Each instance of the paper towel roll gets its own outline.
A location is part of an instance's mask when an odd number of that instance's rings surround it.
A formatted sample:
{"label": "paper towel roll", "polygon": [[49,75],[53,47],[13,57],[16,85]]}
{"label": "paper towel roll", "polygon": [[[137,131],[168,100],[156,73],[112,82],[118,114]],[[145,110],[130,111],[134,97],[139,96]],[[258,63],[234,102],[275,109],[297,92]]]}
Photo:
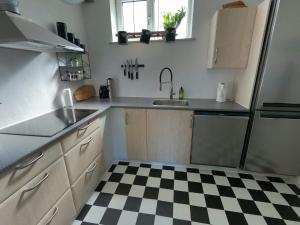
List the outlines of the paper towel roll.
{"label": "paper towel roll", "polygon": [[225,83],[219,83],[218,85],[217,92],[217,96],[216,101],[219,102],[225,102],[226,100],[226,87]]}
{"label": "paper towel roll", "polygon": [[62,101],[63,107],[73,107],[73,101],[71,89],[67,88],[69,89],[63,89],[62,94]]}

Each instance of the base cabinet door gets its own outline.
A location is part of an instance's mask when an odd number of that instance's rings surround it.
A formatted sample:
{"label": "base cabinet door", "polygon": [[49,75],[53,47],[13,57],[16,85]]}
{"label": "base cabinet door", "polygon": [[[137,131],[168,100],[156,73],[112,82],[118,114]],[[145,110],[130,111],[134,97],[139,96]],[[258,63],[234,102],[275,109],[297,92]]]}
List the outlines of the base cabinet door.
{"label": "base cabinet door", "polygon": [[190,161],[190,157],[192,134],[192,118],[193,113],[192,111],[176,110],[147,110],[147,156],[148,160],[153,161],[160,161],[164,162],[175,163],[188,164]]}
{"label": "base cabinet door", "polygon": [[90,164],[96,157],[97,155],[102,154],[103,144],[103,128],[99,128],[95,131],[89,136],[77,145],[65,155],[65,160],[68,173],[70,181],[70,184],[73,184],[74,182]]}
{"label": "base cabinet door", "polygon": [[42,172],[6,200],[0,204],[0,224],[7,225],[32,225],[37,224],[58,200],[67,190],[69,186],[69,183],[66,170],[65,165],[63,158],[60,159]]}
{"label": "base cabinet door", "polygon": [[39,225],[71,225],[73,222],[75,218],[76,214],[76,212],[73,201],[71,190],[69,189],[60,199],[55,205],[43,218],[38,224]]}
{"label": "base cabinet door", "polygon": [[128,159],[131,160],[147,160],[147,152],[146,131],[146,110],[144,109],[126,109],[125,112],[126,133],[127,141],[127,149]]}
{"label": "base cabinet door", "polygon": [[0,176],[0,203],[2,202],[15,192],[32,179],[50,165],[54,162],[62,155],[62,151],[60,143],[56,143],[39,153],[35,154],[22,162],[6,173]]}
{"label": "base cabinet door", "polygon": [[104,160],[102,155],[101,155],[96,158],[96,159],[83,173],[78,179],[71,187],[75,206],[77,213],[79,213],[82,208],[93,192],[97,186],[100,181],[102,176],[104,173],[105,169]]}

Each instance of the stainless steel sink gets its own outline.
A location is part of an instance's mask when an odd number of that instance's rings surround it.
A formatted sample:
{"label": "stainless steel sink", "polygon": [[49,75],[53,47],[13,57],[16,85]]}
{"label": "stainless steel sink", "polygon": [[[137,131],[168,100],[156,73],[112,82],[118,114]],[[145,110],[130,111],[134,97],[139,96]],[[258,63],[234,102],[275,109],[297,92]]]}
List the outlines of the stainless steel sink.
{"label": "stainless steel sink", "polygon": [[190,103],[186,100],[181,100],[165,99],[156,99],[158,100],[154,100],[153,103],[154,106],[167,106],[182,107],[190,105],[188,104]]}

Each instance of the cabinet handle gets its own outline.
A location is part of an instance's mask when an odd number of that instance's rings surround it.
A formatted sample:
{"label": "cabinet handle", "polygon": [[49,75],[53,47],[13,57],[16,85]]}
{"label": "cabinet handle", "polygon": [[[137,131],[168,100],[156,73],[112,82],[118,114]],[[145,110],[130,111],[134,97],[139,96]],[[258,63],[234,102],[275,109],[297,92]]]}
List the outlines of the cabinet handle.
{"label": "cabinet handle", "polygon": [[90,173],[94,172],[94,171],[96,167],[96,163],[95,162],[93,166],[88,172],[87,170],[86,175],[88,175]]}
{"label": "cabinet handle", "polygon": [[125,112],[125,124],[128,125],[128,112]]}
{"label": "cabinet handle", "polygon": [[59,210],[58,209],[56,206],[52,215],[49,219],[45,224],[46,225],[50,225],[55,216],[57,215]]}
{"label": "cabinet handle", "polygon": [[[77,137],[79,137],[83,135],[84,135],[84,134],[86,131],[91,125],[91,123],[89,123],[83,127],[79,128],[77,132]],[[80,133],[81,132],[83,133]]]}
{"label": "cabinet handle", "polygon": [[33,159],[29,162],[23,165],[19,165],[14,168],[18,170],[20,169],[23,169],[27,167],[28,167],[36,162],[44,156],[44,155],[42,152],[40,155]]}
{"label": "cabinet handle", "polygon": [[80,146],[80,150],[81,152],[86,150],[93,139],[91,136],[88,141]]}
{"label": "cabinet handle", "polygon": [[47,173],[45,173],[44,177],[35,185],[33,187],[23,190],[22,194],[27,193],[25,192],[29,192],[35,189],[41,185],[49,176],[49,174]]}
{"label": "cabinet handle", "polygon": [[216,48],[215,51],[215,56],[214,63],[216,64],[218,62],[219,48]]}
{"label": "cabinet handle", "polygon": [[190,123],[190,128],[193,128],[193,116],[191,116]]}

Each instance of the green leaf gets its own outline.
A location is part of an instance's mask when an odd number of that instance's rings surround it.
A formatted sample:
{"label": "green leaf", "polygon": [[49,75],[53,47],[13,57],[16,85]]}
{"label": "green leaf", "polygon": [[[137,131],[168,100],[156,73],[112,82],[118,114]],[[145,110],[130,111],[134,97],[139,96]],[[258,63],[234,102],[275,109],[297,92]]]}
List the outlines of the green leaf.
{"label": "green leaf", "polygon": [[163,15],[163,25],[165,29],[170,28],[178,28],[182,20],[186,15],[186,11],[184,7],[183,7],[175,13],[173,14],[170,12],[164,12]]}

